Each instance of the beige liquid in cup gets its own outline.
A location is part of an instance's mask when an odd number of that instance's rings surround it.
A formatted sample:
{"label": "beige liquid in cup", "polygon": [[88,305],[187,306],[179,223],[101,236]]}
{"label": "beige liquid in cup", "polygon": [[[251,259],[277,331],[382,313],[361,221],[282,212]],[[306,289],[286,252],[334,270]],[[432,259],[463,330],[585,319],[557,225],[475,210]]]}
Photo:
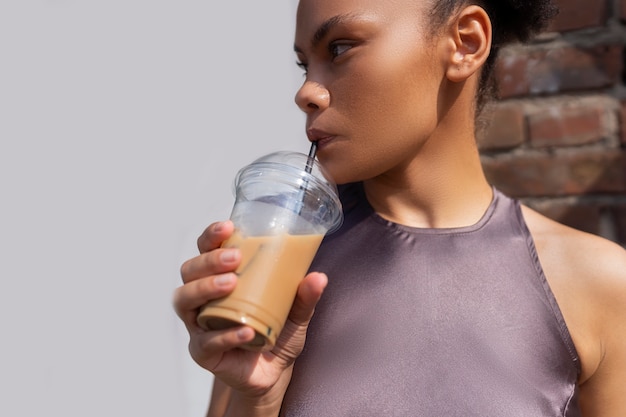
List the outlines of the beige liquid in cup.
{"label": "beige liquid in cup", "polygon": [[236,231],[234,235],[224,243],[222,247],[238,247],[242,254],[242,262],[237,270],[238,280],[236,288],[229,296],[212,301],[204,307],[198,317],[198,323],[206,329],[218,330],[238,325],[245,324],[255,329],[257,337],[244,348],[252,350],[265,350],[273,346],[283,326],[294,300],[298,285],[306,274],[324,236],[323,234],[295,235],[284,233],[275,235],[246,237]]}

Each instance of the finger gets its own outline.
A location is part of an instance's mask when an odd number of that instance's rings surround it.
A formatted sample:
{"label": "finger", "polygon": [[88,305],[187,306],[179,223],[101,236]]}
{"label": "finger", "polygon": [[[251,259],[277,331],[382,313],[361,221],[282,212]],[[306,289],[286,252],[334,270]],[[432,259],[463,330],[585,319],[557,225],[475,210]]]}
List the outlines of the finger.
{"label": "finger", "polygon": [[206,361],[204,365],[208,366],[212,372],[215,364],[207,363],[212,358],[217,357],[216,352],[223,352],[237,348],[244,344],[253,340],[255,336],[255,332],[252,328],[245,326],[237,326],[223,330],[207,331],[199,333],[193,337],[190,343],[190,348],[192,356],[200,360]]}
{"label": "finger", "polygon": [[321,296],[328,282],[327,276],[322,273],[314,272],[307,275],[299,285],[297,295],[289,315],[289,320],[299,326],[307,326],[313,314],[315,307]]}
{"label": "finger", "polygon": [[176,289],[173,298],[173,304],[175,312],[185,324],[189,332],[199,329],[196,319],[198,313],[198,309],[211,300],[223,297],[230,293],[236,287],[237,278],[234,273],[227,273],[192,281]]}
{"label": "finger", "polygon": [[231,236],[234,230],[234,224],[229,220],[214,223],[207,227],[198,239],[196,243],[201,254],[217,248],[222,244],[222,242]]}
{"label": "finger", "polygon": [[310,273],[304,279],[298,288],[296,298],[284,327],[280,334],[273,352],[284,361],[286,366],[292,363],[299,355],[302,351],[306,337],[307,329],[309,323],[314,313],[315,307],[321,296],[328,282],[326,275],[321,273]]}
{"label": "finger", "polygon": [[183,282],[187,283],[200,278],[223,273],[235,271],[241,262],[241,251],[237,248],[219,248],[185,261],[182,265],[180,271]]}

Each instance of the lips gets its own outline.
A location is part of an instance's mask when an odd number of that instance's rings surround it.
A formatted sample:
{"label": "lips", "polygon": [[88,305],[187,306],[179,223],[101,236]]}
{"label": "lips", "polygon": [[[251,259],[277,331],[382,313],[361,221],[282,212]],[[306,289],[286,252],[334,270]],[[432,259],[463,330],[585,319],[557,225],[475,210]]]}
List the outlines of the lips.
{"label": "lips", "polygon": [[318,146],[318,149],[334,139],[335,135],[313,127],[307,129],[306,133],[308,138],[312,142],[317,142]]}

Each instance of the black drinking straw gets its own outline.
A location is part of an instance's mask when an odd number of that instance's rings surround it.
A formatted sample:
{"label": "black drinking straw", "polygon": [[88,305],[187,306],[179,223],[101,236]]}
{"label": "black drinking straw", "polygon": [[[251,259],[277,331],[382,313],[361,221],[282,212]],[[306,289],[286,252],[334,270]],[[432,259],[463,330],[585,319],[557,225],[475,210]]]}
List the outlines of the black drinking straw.
{"label": "black drinking straw", "polygon": [[307,173],[311,173],[312,171],[313,166],[316,153],[317,149],[317,141],[313,141],[311,145],[306,164],[305,170]]}
{"label": "black drinking straw", "polygon": [[[315,140],[311,145],[306,164],[305,171],[307,174],[311,174],[314,164],[315,157],[317,149],[317,143]],[[298,206],[297,213],[301,214],[304,203],[305,194],[307,189],[308,183],[309,182],[308,177],[305,177],[303,183],[300,187],[297,200],[298,202]]]}

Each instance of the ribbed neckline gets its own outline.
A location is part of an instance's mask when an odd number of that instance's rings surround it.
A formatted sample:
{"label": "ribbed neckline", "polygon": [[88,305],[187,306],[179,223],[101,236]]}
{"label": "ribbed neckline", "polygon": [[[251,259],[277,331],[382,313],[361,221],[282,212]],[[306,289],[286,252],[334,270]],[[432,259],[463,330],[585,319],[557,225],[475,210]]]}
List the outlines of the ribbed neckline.
{"label": "ribbed neckline", "polygon": [[408,226],[391,221],[384,218],[377,213],[375,211],[367,199],[362,184],[358,184],[358,205],[367,212],[368,216],[377,223],[389,228],[412,234],[431,235],[454,235],[472,233],[482,229],[489,221],[493,216],[498,205],[502,198],[501,194],[496,188],[492,186],[492,201],[482,216],[475,224],[461,227],[445,228],[421,228]]}

